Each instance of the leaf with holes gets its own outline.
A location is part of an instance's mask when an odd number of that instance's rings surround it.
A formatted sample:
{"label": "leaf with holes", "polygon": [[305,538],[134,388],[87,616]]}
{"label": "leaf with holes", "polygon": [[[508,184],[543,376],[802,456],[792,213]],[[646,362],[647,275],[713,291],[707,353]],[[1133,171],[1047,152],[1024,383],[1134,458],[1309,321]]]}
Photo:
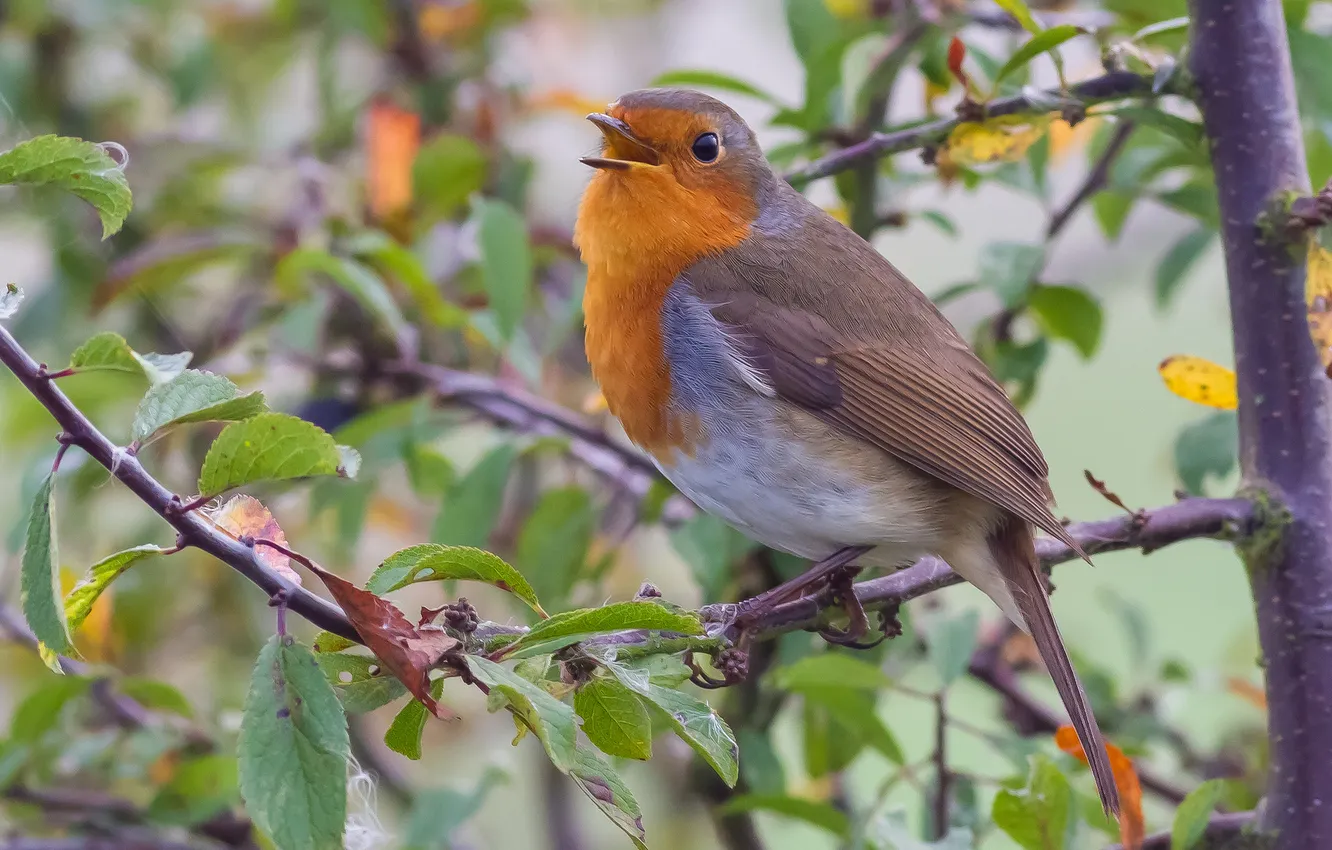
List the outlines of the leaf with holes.
{"label": "leaf with holes", "polygon": [[54,474],[48,474],[34,497],[29,516],[26,539],[20,569],[20,592],[21,606],[30,628],[45,649],[43,659],[54,672],[63,672],[55,656],[59,654],[69,654],[74,651],[64,607],[60,600],[54,494]]}
{"label": "leaf with holes", "polygon": [[143,375],[153,385],[165,383],[180,375],[186,368],[194,355],[188,351],[175,354],[139,353],[133,350],[122,336],[113,332],[105,332],[94,335],[71,354],[69,368],[77,372],[116,371]]}
{"label": "leaf with holes", "polygon": [[267,408],[263,392],[253,392],[241,396],[239,388],[226,377],[198,370],[186,370],[171,380],[151,387],[138,406],[131,431],[132,440],[141,445],[158,436],[165,430],[182,424],[213,421],[241,421],[265,412]]}
{"label": "leaf with holes", "polygon": [[437,717],[452,719],[454,715],[431,696],[429,674],[440,662],[444,655],[459,646],[459,642],[439,629],[419,629],[411,624],[395,605],[310,562],[308,568],[319,577],[376,658],[419,700]]}
{"label": "leaf with holes", "polygon": [[12,283],[7,283],[0,292],[0,320],[11,318],[17,311],[24,297],[24,290]]}
{"label": "leaf with holes", "polygon": [[332,437],[317,426],[296,417],[279,413],[266,413],[226,426],[206,454],[200,476],[199,489],[200,495],[212,497],[239,486],[261,480],[282,480],[312,476],[341,474],[342,456]]}
{"label": "leaf with holes", "polygon": [[132,196],[122,166],[112,159],[104,146],[79,139],[52,135],[43,135],[18,144],[12,149],[0,154],[0,184],[52,185],[72,193],[94,206],[101,220],[104,239],[119,231],[132,206]]}
{"label": "leaf with holes", "polygon": [[422,544],[395,552],[378,566],[366,582],[366,587],[370,592],[381,595],[415,583],[430,581],[465,580],[483,582],[512,593],[526,603],[543,618],[547,616],[541,607],[532,586],[516,569],[494,554],[472,547]]}
{"label": "leaf with holes", "polygon": [[376,659],[363,655],[335,653],[319,653],[316,657],[320,668],[332,686],[347,713],[356,714],[370,712],[399,698],[407,692],[405,686],[388,672]]}
{"label": "leaf with holes", "polygon": [[647,708],[638,695],[614,678],[594,678],[577,689],[574,699],[574,711],[583,721],[582,729],[592,743],[607,755],[640,760],[650,759],[652,751],[652,724]]}
{"label": "leaf with holes", "polygon": [[739,771],[739,748],[734,734],[724,720],[705,702],[683,692],[653,684],[648,686],[645,699],[659,711],[658,717],[665,722],[709,764],[728,787],[735,787]]}
{"label": "leaf with holes", "polygon": [[634,629],[692,635],[703,635],[702,623],[693,614],[679,613],[652,602],[623,602],[592,609],[582,609],[561,613],[540,622],[505,650],[505,656],[516,658],[525,657],[523,651],[538,647],[547,652],[554,651],[553,643],[567,646],[597,634]]}
{"label": "leaf with holes", "polygon": [[162,554],[167,551],[155,545],[143,545],[113,554],[93,565],[86,574],[70,591],[64,602],[64,610],[70,632],[77,630],[87,617],[96,601],[113,581],[141,561]]}
{"label": "leaf with holes", "polygon": [[349,743],[344,711],[332,688],[320,671],[313,655],[289,636],[275,636],[260,650],[244,706],[237,749],[240,773],[240,790],[250,816],[281,850],[341,850],[346,816],[346,790]]}

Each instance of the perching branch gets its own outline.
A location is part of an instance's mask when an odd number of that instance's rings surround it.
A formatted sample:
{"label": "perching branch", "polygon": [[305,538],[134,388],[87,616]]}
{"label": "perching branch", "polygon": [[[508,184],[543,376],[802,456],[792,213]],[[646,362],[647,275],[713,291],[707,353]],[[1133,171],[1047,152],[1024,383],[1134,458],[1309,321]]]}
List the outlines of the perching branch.
{"label": "perching branch", "polygon": [[[1106,102],[1153,94],[1152,78],[1125,71],[1115,71],[1071,86],[1067,92],[1052,90],[995,100],[985,105],[985,116],[990,117],[1024,114],[1043,115],[1069,105],[1089,106]],[[786,180],[797,186],[855,167],[859,163],[892,154],[941,144],[957,126],[964,123],[960,117],[935,121],[884,133],[875,133],[864,141],[854,144],[786,174]]]}
{"label": "perching branch", "polygon": [[1223,3],[1192,0],[1189,59],[1214,167],[1230,298],[1239,400],[1238,413],[1241,473],[1263,517],[1264,532],[1239,547],[1247,566],[1255,601],[1269,709],[1270,775],[1263,827],[1276,833],[1280,850],[1332,845],[1332,807],[1326,804],[1332,773],[1332,611],[1332,416],[1327,379],[1306,325],[1304,241],[1291,241],[1284,228],[1292,199],[1309,194],[1308,173],[1298,112],[1286,25],[1281,0],[1231,0]]}

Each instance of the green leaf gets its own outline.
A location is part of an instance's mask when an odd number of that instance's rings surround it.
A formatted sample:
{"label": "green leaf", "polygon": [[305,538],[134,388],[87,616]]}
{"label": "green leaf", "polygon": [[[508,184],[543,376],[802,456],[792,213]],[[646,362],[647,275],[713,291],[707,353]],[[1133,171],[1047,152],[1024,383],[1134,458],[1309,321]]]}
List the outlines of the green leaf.
{"label": "green leaf", "polygon": [[477,225],[483,283],[501,335],[506,340],[510,340],[526,312],[532,283],[533,268],[526,223],[519,213],[503,201],[478,197],[473,201],[473,217]]}
{"label": "green leaf", "polygon": [[516,559],[540,595],[560,607],[581,574],[596,528],[597,516],[587,491],[575,486],[548,490],[544,493],[520,532],[517,545]]}
{"label": "green leaf", "polygon": [[995,0],[996,5],[1013,17],[1026,31],[1034,35],[1041,33],[1042,28],[1032,15],[1024,0]]}
{"label": "green leaf", "polygon": [[678,613],[656,603],[643,601],[614,603],[598,608],[576,610],[560,613],[538,623],[528,632],[504,649],[504,655],[520,659],[520,651],[540,646],[547,651],[555,651],[547,645],[557,642],[567,646],[598,634],[617,631],[638,629],[692,635],[703,635],[702,624],[694,614]]}
{"label": "green leaf", "polygon": [[52,185],[70,192],[91,204],[97,211],[102,223],[104,239],[119,231],[132,206],[132,197],[123,169],[108,153],[104,146],[75,138],[45,135],[21,143],[0,155],[0,184]]}
{"label": "green leaf", "polygon": [[340,474],[341,453],[329,434],[311,423],[290,415],[278,413],[265,413],[227,426],[213,443],[205,458],[199,480],[200,495],[212,497],[236,487],[260,480],[283,480],[311,476]]}
{"label": "green leaf", "polygon": [[905,813],[899,811],[878,814],[867,827],[867,837],[870,845],[878,850],[974,850],[977,841],[970,828],[958,828],[950,824],[947,834],[937,841],[927,841],[917,838],[907,825]]}
{"label": "green leaf", "polygon": [[346,712],[354,714],[370,712],[399,698],[407,692],[405,685],[383,668],[377,659],[366,655],[334,653],[318,653],[316,657],[318,665],[340,700]]}
{"label": "green leaf", "polygon": [[748,788],[754,793],[780,796],[784,794],[786,787],[785,770],[773,744],[771,731],[762,731],[742,726],[736,732],[737,742],[744,757],[740,764],[740,774]]}
{"label": "green leaf", "polygon": [[1166,308],[1190,269],[1205,252],[1212,242],[1216,232],[1207,228],[1200,228],[1192,231],[1181,237],[1169,250],[1158,265],[1155,276],[1155,299],[1158,308]]}
{"label": "green leaf", "polygon": [[79,372],[102,371],[117,371],[144,375],[153,386],[172,380],[184,371],[193,356],[191,352],[182,352],[170,355],[151,353],[141,355],[133,350],[122,336],[113,332],[103,332],[93,336],[72,353],[69,367]]}
{"label": "green leaf", "polygon": [[[358,258],[368,260],[382,272],[393,276],[409,293],[423,317],[437,327],[448,329],[462,328],[468,324],[468,314],[464,309],[445,300],[436,284],[430,279],[420,258],[410,250],[381,232],[368,232],[351,241],[349,248]],[[437,203],[439,197],[431,195],[430,202]]]}
{"label": "green leaf", "polygon": [[886,690],[892,687],[893,681],[875,664],[841,653],[828,652],[806,657],[788,666],[779,668],[771,674],[774,682],[777,686],[786,690],[802,692],[814,689],[831,687],[875,691]]}
{"label": "green leaf", "polygon": [[743,794],[734,797],[717,810],[724,814],[760,811],[773,813],[805,822],[844,838],[850,834],[850,822],[847,815],[830,804],[784,795],[756,794]]}
{"label": "green leaf", "polygon": [[805,102],[802,111],[782,110],[772,123],[784,123],[809,131],[821,129],[828,124],[832,95],[841,82],[841,58],[850,40],[842,23],[829,10],[823,0],[784,0],[788,28],[793,46],[806,71],[805,90]]}
{"label": "green leaf", "polygon": [[1037,322],[1048,336],[1070,342],[1084,359],[1089,359],[1098,348],[1102,333],[1103,317],[1100,305],[1095,298],[1083,290],[1075,287],[1042,285],[1034,287],[1028,295],[1028,306]]}
{"label": "green leaf", "polygon": [[432,541],[436,543],[484,547],[488,541],[502,503],[510,469],[517,454],[516,447],[506,443],[491,450],[452,488],[444,500],[432,530]]}
{"label": "green leaf", "polygon": [[782,105],[778,98],[752,84],[721,72],[702,69],[681,69],[662,73],[649,84],[654,87],[710,88],[745,95],[779,107]]}
{"label": "green leaf", "polygon": [[581,748],[575,753],[576,763],[571,773],[574,782],[585,795],[620,829],[629,836],[635,848],[647,850],[641,810],[630,790],[613,768],[594,752],[585,748]]}
{"label": "green leaf", "polygon": [[488,768],[470,793],[463,793],[450,788],[425,789],[417,792],[408,818],[402,850],[453,850],[449,838],[480,809],[492,787],[504,779],[503,774],[494,768]]}
{"label": "green leaf", "polygon": [[1155,128],[1177,141],[1189,151],[1199,151],[1203,150],[1204,130],[1200,123],[1159,109],[1145,106],[1124,106],[1114,110],[1113,114],[1124,120],[1131,120],[1141,125]]}
{"label": "green leaf", "polygon": [[1006,307],[1015,307],[1023,302],[1033,281],[1040,274],[1045,262],[1045,249],[1041,246],[1007,242],[988,243],[981,251],[978,279],[997,293]]}
{"label": "green leaf", "polygon": [[85,693],[91,684],[91,680],[83,677],[67,676],[46,682],[27,695],[15,708],[10,721],[10,738],[15,741],[36,742],[45,734],[56,727],[61,719],[63,710],[69,702]]}
{"label": "green leaf", "polygon": [[313,651],[317,653],[333,653],[340,652],[358,645],[357,643],[341,636],[328,631],[320,631],[316,636],[312,644]]}
{"label": "green leaf", "polygon": [[1094,195],[1091,201],[1093,212],[1105,236],[1112,241],[1116,241],[1122,232],[1124,224],[1131,209],[1137,198],[1124,192],[1115,190],[1102,190]]}
{"label": "green leaf", "polygon": [[574,710],[583,721],[582,729],[592,743],[608,755],[639,760],[648,760],[652,753],[652,724],[647,708],[636,694],[615,678],[594,678],[577,689],[574,699]]}
{"label": "green leaf", "polygon": [[837,723],[854,732],[857,738],[873,748],[894,763],[900,765],[906,762],[897,740],[876,713],[876,700],[873,695],[850,687],[820,686],[806,688],[799,690],[806,701],[818,705]]}
{"label": "green leaf", "polygon": [[161,787],[148,808],[148,814],[154,822],[180,826],[191,826],[202,823],[232,807],[239,796],[238,785],[239,781],[237,760],[231,755],[205,755],[184,760],[176,766],[167,784]]}
{"label": "green leaf", "polygon": [[[395,716],[384,736],[384,744],[394,751],[412,760],[419,760],[422,755],[422,737],[429,715],[428,709],[419,700],[411,699]],[[432,697],[438,701],[442,695],[444,679],[434,679],[429,686]]]}
{"label": "green leaf", "polygon": [[576,727],[573,708],[557,699],[543,689],[484,657],[469,655],[466,659],[470,670],[475,677],[491,688],[492,692],[499,691],[507,700],[510,711],[530,729],[542,743],[552,763],[563,772],[568,773],[575,767]]}
{"label": "green leaf", "polygon": [[1190,19],[1186,16],[1181,16],[1152,23],[1140,29],[1131,36],[1130,41],[1137,42],[1162,34],[1187,31]]}
{"label": "green leaf", "polygon": [[[806,775],[816,779],[845,770],[864,750],[868,742],[861,739],[854,729],[844,724],[822,705],[812,700],[805,700],[802,706],[803,746]],[[872,702],[872,697],[863,696]]]}
{"label": "green leaf", "polygon": [[1177,808],[1172,826],[1170,850],[1193,850],[1204,836],[1211,814],[1226,793],[1228,781],[1214,779],[1202,783],[1187,795]]}
{"label": "green leaf", "polygon": [[1019,48],[1005,63],[996,74],[993,82],[997,86],[1005,78],[1015,71],[1024,66],[1037,56],[1053,49],[1085,32],[1084,28],[1064,23],[1039,32]]}
{"label": "green leaf", "polygon": [[342,850],[346,814],[346,789],[349,743],[343,706],[321,672],[313,655],[289,636],[274,636],[260,651],[245,702],[237,747],[241,790],[248,814],[280,850]]}
{"label": "green leaf", "polygon": [[142,445],[165,429],[183,424],[213,421],[241,421],[266,411],[267,407],[263,393],[257,392],[241,395],[238,387],[225,377],[207,372],[194,370],[186,370],[170,380],[151,387],[138,406],[131,431],[131,436],[135,443]]}
{"label": "green leaf", "polygon": [[1156,194],[1156,199],[1177,211],[1195,218],[1205,225],[1215,229],[1219,226],[1219,212],[1215,188],[1209,181],[1192,180],[1174,189]]}
{"label": "green leaf", "polygon": [[24,297],[24,290],[12,283],[7,283],[0,292],[0,320],[11,318],[17,311]]}
{"label": "green leaf", "polygon": [[457,134],[441,133],[424,143],[418,152],[412,168],[413,194],[419,206],[430,215],[441,217],[451,217],[464,206],[471,195],[483,188],[487,176],[488,164],[486,155],[473,140]]}
{"label": "green leaf", "polygon": [[994,801],[991,814],[994,824],[1025,850],[1062,850],[1069,846],[1070,835],[1077,823],[1072,790],[1067,780],[1051,760],[1044,756],[1035,756],[1031,762],[1031,772],[1026,786],[1017,790],[1004,788],[999,791]]}
{"label": "green leaf", "polygon": [[1206,477],[1225,478],[1236,466],[1238,454],[1238,429],[1235,411],[1218,411],[1185,427],[1178,435],[1174,448],[1174,457],[1177,474],[1187,490],[1193,495],[1203,495]]}
{"label": "green leaf", "polygon": [[724,720],[707,703],[680,691],[650,683],[643,695],[658,712],[658,718],[669,725],[679,737],[692,747],[729,787],[735,787],[739,773],[739,749],[735,736]]}
{"label": "green leaf", "polygon": [[159,711],[170,712],[185,718],[191,718],[195,715],[193,709],[185,695],[176,687],[164,681],[141,677],[126,677],[118,680],[116,684],[119,691],[148,708]]}
{"label": "green leaf", "polygon": [[397,305],[381,277],[372,269],[362,263],[315,248],[297,248],[282,257],[273,272],[274,281],[280,289],[293,293],[302,291],[300,283],[303,276],[310,273],[321,273],[355,299],[370,316],[375,319],[396,338],[402,338],[408,331],[408,326]]}
{"label": "green leaf", "polygon": [[733,572],[731,568],[737,560],[745,555],[755,544],[724,521],[707,513],[700,512],[669,531],[669,539],[676,551],[687,563],[705,599],[720,599],[732,581]]}
{"label": "green leaf", "polygon": [[366,589],[379,596],[414,583],[429,581],[464,580],[484,582],[509,592],[520,598],[542,617],[546,616],[533,589],[520,572],[494,554],[477,548],[434,544],[420,544],[394,553],[377,567],[366,583]]}
{"label": "green leaf", "polygon": [[64,602],[63,608],[70,632],[78,629],[87,617],[98,598],[113,581],[140,561],[161,554],[166,550],[150,544],[136,547],[113,554],[93,565],[84,576],[71,590]]}
{"label": "green leaf", "polygon": [[966,671],[975,648],[979,629],[979,613],[972,609],[936,621],[928,634],[928,653],[944,685],[950,685]]}
{"label": "green leaf", "polygon": [[62,672],[55,654],[69,655],[74,651],[64,607],[60,600],[54,490],[54,474],[49,474],[43,481],[34,498],[29,516],[26,540],[21,563],[20,586],[21,606],[30,628],[46,649],[43,659],[53,671]]}

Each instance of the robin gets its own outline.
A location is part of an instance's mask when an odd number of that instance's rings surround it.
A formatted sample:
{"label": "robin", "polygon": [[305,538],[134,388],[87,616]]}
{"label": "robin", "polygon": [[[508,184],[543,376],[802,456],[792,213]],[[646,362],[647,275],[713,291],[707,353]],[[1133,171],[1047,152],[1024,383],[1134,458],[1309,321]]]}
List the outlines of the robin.
{"label": "robin", "polygon": [[[686,90],[651,89],[631,92],[589,118],[604,135],[601,155],[581,159],[595,170],[579,209],[574,239],[589,270],[584,299],[587,356],[611,413],[675,486],[697,504],[765,545],[816,561],[811,571],[775,593],[803,592],[818,581],[845,574],[848,564],[898,569],[929,553],[939,556],[991,598],[1014,623],[1032,636],[1077,731],[1106,811],[1118,812],[1120,802],[1100,731],[1052,616],[1034,545],[1035,526],[1087,557],[1052,512],[1047,464],[1019,412],[976,355],[930,300],[869,244],[817,207],[773,172],[745,121],[719,100]],[[850,618],[864,631],[864,612]]]}

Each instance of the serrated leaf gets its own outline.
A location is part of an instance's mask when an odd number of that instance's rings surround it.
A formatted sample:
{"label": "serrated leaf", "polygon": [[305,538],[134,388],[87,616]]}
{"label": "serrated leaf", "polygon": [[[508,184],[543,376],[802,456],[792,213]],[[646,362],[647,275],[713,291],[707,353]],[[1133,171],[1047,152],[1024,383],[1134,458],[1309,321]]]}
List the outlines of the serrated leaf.
{"label": "serrated leaf", "polygon": [[710,88],[745,95],[776,106],[782,105],[778,98],[750,83],[725,73],[702,69],[679,69],[660,74],[649,84],[654,87]]}
{"label": "serrated leaf", "polygon": [[257,392],[241,395],[239,388],[226,377],[198,370],[186,370],[170,380],[151,387],[138,406],[131,430],[132,440],[141,445],[165,429],[183,424],[212,421],[240,421],[262,413],[267,409],[263,392]]}
{"label": "serrated leaf", "polygon": [[132,206],[132,196],[122,166],[112,159],[103,146],[75,138],[50,135],[43,135],[21,143],[0,155],[0,184],[51,185],[73,193],[93,206],[101,218],[104,239],[119,231]]}
{"label": "serrated leaf", "polygon": [[1162,360],[1157,369],[1168,389],[1180,397],[1201,405],[1222,410],[1235,410],[1238,404],[1236,377],[1233,370],[1200,357],[1188,355],[1175,355]]}
{"label": "serrated leaf", "polygon": [[722,814],[758,811],[769,812],[805,822],[843,838],[850,834],[850,822],[847,815],[830,804],[807,799],[783,795],[757,794],[742,794],[733,798],[718,809]]}
{"label": "serrated leaf", "polygon": [[117,371],[143,375],[154,385],[165,383],[182,373],[192,358],[191,351],[168,355],[150,353],[141,355],[133,350],[122,336],[113,332],[102,332],[85,341],[71,356],[69,368],[80,372],[103,371]]}
{"label": "serrated leaf", "polygon": [[878,666],[855,657],[839,653],[824,653],[803,658],[793,664],[779,668],[771,673],[774,684],[786,690],[802,692],[811,689],[833,687],[864,690],[874,692],[891,688],[894,683]]}
{"label": "serrated leaf", "polygon": [[501,335],[506,340],[510,340],[526,312],[532,283],[533,268],[526,223],[520,214],[503,201],[478,197],[473,203],[473,219],[476,223],[478,244],[481,256],[482,280]]}
{"label": "serrated leaf", "polygon": [[470,655],[465,658],[473,675],[493,690],[501,692],[507,702],[508,707],[540,740],[552,763],[563,772],[568,773],[575,767],[576,727],[573,708],[557,699],[544,690],[502,666],[483,657]]}
{"label": "serrated leaf", "polygon": [[739,748],[734,734],[724,720],[706,703],[678,690],[653,684],[647,688],[646,699],[661,712],[660,717],[713,768],[728,787],[735,787],[739,774]]}
{"label": "serrated leaf", "polygon": [[0,291],[0,320],[11,318],[18,310],[24,297],[24,290],[12,283],[7,283]]}
{"label": "serrated leaf", "polygon": [[966,671],[975,648],[979,629],[979,613],[972,609],[938,620],[928,632],[928,653],[944,685],[950,685]]}
{"label": "serrated leaf", "polygon": [[1203,495],[1205,479],[1209,476],[1223,478],[1231,473],[1237,463],[1238,451],[1238,428],[1236,415],[1230,411],[1220,411],[1185,427],[1176,438],[1174,456],[1177,473],[1185,487],[1192,494]]}
{"label": "serrated leaf", "polygon": [[987,244],[981,251],[978,276],[979,281],[996,292],[1007,307],[1014,307],[1022,303],[1045,262],[1045,249],[1041,246],[1007,242]]}
{"label": "serrated leaf", "polygon": [[[384,736],[384,743],[390,749],[412,760],[419,760],[422,755],[422,736],[429,717],[429,709],[418,700],[412,698],[395,716]],[[439,700],[442,695],[444,680],[440,678],[432,681],[430,685],[432,699]]]}
{"label": "serrated leaf", "polygon": [[574,699],[574,711],[583,720],[582,729],[592,743],[607,755],[642,760],[650,759],[652,752],[652,726],[648,710],[638,695],[614,678],[594,678],[577,689]]}
{"label": "serrated leaf", "polygon": [[473,547],[420,544],[399,551],[391,555],[376,568],[366,583],[366,588],[373,593],[381,595],[415,583],[431,581],[466,580],[487,583],[509,592],[521,599],[543,618],[547,616],[541,607],[532,587],[516,569],[494,554]]}
{"label": "serrated leaf", "polygon": [[44,647],[43,659],[54,672],[63,672],[55,655],[72,653],[74,649],[64,607],[61,603],[58,567],[54,490],[54,474],[48,474],[39,487],[34,497],[29,515],[27,531],[20,572],[20,596],[22,610],[30,628]]}
{"label": "serrated leaf", "polygon": [[1085,291],[1075,287],[1042,285],[1033,288],[1028,296],[1027,303],[1038,323],[1048,336],[1069,341],[1085,360],[1090,358],[1095,352],[1100,343],[1103,321],[1102,310],[1097,300]]}
{"label": "serrated leaf", "polygon": [[641,810],[628,787],[610,765],[595,753],[585,748],[579,748],[575,754],[576,763],[570,774],[574,782],[612,822],[627,835],[638,850],[647,850]]}
{"label": "serrated leaf", "polygon": [[1215,779],[1203,782],[1188,794],[1178,807],[1175,814],[1171,831],[1170,850],[1194,850],[1205,834],[1212,812],[1225,795],[1228,781]]}
{"label": "serrated leaf", "polygon": [[275,636],[262,648],[256,663],[244,707],[237,748],[241,791],[247,813],[281,850],[342,850],[346,814],[346,781],[349,744],[344,712],[335,692],[322,673],[312,653],[289,637]]}
{"label": "serrated leaf", "polygon": [[340,700],[346,712],[354,714],[372,711],[397,699],[407,693],[405,685],[389,673],[375,658],[363,655],[335,653],[319,653],[316,657],[318,665]]}
{"label": "serrated leaf", "polygon": [[500,508],[512,464],[518,450],[512,444],[503,444],[490,451],[475,464],[472,469],[451,488],[444,500],[432,530],[432,541],[436,543],[484,547],[488,540]]}
{"label": "serrated leaf", "polygon": [[1039,55],[1053,49],[1085,32],[1084,28],[1064,23],[1039,32],[1020,47],[1005,63],[996,74],[993,83],[997,86],[1004,78],[1026,65]]}
{"label": "serrated leaf", "polygon": [[113,581],[140,561],[162,554],[166,550],[151,544],[136,547],[113,554],[93,565],[84,576],[70,591],[64,602],[64,611],[70,632],[77,630],[87,617],[98,598]]}
{"label": "serrated leaf", "polygon": [[205,458],[199,480],[199,493],[204,496],[215,496],[233,488],[261,480],[284,480],[310,476],[339,474],[342,457],[331,436],[313,424],[287,414],[265,413],[227,426],[213,443]]}
{"label": "serrated leaf", "polygon": [[994,824],[1025,850],[1063,850],[1068,846],[1070,833],[1077,823],[1074,807],[1074,795],[1067,780],[1054,764],[1046,756],[1035,756],[1031,762],[1031,772],[1025,787],[1016,790],[1004,788],[999,791],[994,801],[991,814]]}
{"label": "serrated leaf", "polygon": [[703,631],[701,623],[695,615],[675,612],[652,602],[622,602],[591,609],[582,609],[561,613],[537,623],[532,629],[504,650],[505,657],[522,658],[522,651],[540,646],[546,651],[555,651],[549,647],[556,643],[567,646],[598,634],[635,629],[676,633],[686,635],[702,635]]}
{"label": "serrated leaf", "polygon": [[1181,237],[1166,253],[1156,269],[1154,287],[1156,304],[1159,309],[1166,307],[1189,270],[1206,251],[1216,233],[1209,229],[1197,229]]}
{"label": "serrated leaf", "polygon": [[299,291],[301,277],[309,273],[321,273],[356,300],[369,315],[374,318],[396,338],[401,339],[409,327],[384,282],[374,270],[357,261],[314,248],[298,248],[285,255],[274,269],[274,279],[278,286],[289,292]]}

